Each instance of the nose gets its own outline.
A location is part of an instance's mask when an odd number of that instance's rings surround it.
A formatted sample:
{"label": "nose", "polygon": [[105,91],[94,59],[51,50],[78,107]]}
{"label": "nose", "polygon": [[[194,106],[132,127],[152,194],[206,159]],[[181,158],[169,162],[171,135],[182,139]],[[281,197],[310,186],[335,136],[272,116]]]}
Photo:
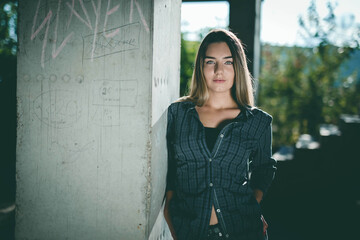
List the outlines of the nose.
{"label": "nose", "polygon": [[223,68],[222,64],[216,63],[215,65],[215,69],[214,70],[215,74],[218,74],[223,73]]}

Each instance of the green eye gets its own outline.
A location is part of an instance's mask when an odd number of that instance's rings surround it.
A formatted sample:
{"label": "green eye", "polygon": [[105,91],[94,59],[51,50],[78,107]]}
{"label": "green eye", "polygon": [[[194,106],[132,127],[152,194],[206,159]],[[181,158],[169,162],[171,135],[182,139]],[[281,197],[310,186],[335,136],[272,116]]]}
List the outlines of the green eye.
{"label": "green eye", "polygon": [[211,60],[208,60],[207,62],[206,60],[206,64],[213,64],[215,62]]}
{"label": "green eye", "polygon": [[225,64],[228,65],[232,65],[234,63],[231,61],[226,61]]}

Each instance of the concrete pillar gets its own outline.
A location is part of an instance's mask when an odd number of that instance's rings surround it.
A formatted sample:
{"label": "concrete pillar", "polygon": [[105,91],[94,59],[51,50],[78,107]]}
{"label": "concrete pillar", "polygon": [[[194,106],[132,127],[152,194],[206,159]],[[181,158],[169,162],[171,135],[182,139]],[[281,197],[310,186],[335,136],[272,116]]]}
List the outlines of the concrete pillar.
{"label": "concrete pillar", "polygon": [[163,219],[159,214],[164,194],[167,163],[165,147],[166,115],[165,110],[169,103],[177,98],[179,91],[180,37],[180,0],[95,0],[91,1],[75,0],[46,0],[26,1],[19,1],[19,39],[17,92],[18,110],[17,153],[16,239],[148,239],[153,228],[152,238],[159,238],[165,235],[166,226]]}

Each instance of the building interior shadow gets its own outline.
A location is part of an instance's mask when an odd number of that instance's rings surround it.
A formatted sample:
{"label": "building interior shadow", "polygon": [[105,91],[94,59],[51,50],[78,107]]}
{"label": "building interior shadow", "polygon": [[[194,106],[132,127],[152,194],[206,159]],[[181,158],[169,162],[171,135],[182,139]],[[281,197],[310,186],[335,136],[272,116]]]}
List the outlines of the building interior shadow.
{"label": "building interior shadow", "polygon": [[[356,160],[356,155],[349,156],[349,154],[338,154],[343,156],[338,158],[334,154],[333,159],[327,158],[315,168],[309,164],[302,164],[301,161],[306,162],[306,159],[295,159],[292,161],[279,161],[277,173],[273,183],[262,204],[263,214],[269,225],[269,239],[279,240],[300,239],[312,240],[313,239],[358,239],[358,228],[360,221],[360,179],[357,173],[360,166],[358,164],[350,163],[351,158]],[[325,160],[336,160],[340,164],[331,166],[326,165]],[[320,159],[310,159],[315,161]]]}

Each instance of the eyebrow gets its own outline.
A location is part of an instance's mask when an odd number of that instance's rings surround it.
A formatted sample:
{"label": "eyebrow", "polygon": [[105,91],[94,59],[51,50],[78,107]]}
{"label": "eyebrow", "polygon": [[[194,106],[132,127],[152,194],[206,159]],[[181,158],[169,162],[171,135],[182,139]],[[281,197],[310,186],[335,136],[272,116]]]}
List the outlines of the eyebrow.
{"label": "eyebrow", "polygon": [[[207,56],[205,56],[205,58],[213,59],[217,59],[215,57]],[[227,56],[222,59],[225,59],[234,58],[231,56]]]}

